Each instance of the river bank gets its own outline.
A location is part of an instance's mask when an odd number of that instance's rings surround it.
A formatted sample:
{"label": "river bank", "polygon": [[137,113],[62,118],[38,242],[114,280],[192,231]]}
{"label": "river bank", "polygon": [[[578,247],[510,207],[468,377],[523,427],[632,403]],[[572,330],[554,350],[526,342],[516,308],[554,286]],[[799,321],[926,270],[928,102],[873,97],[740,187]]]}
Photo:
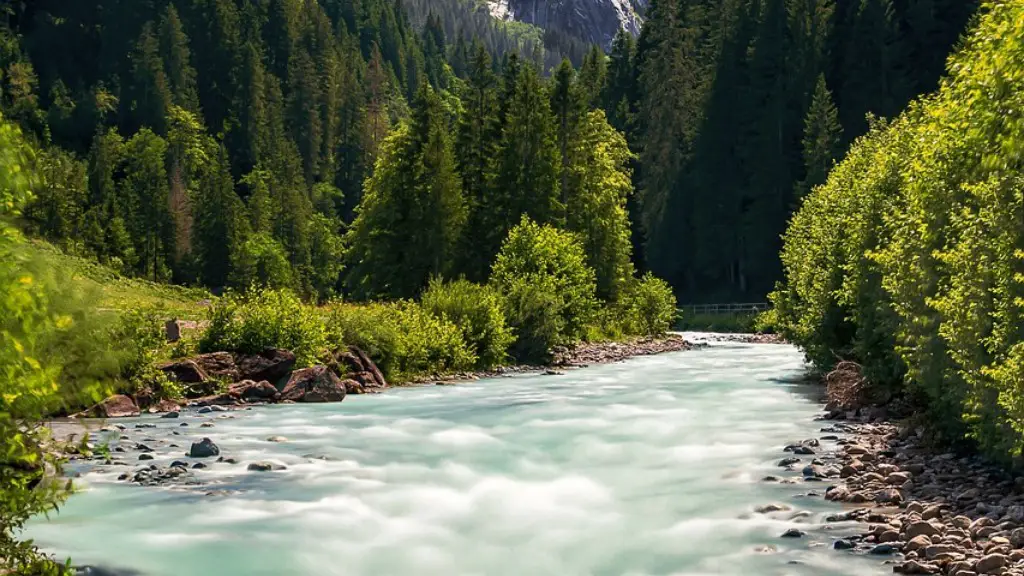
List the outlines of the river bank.
{"label": "river bank", "polygon": [[[558,376],[535,372],[450,386],[406,387],[378,395],[354,396],[341,403],[183,410],[176,419],[152,415],[106,421],[111,460],[79,458],[68,466],[82,488],[50,522],[35,522],[28,535],[58,555],[68,555],[78,563],[136,570],[145,576],[267,574],[378,576],[405,573],[567,574],[694,573],[739,576],[863,576],[887,569],[876,556],[847,557],[830,549],[833,538],[857,533],[855,521],[826,521],[842,510],[822,497],[824,483],[803,482],[800,469],[779,474],[777,464],[787,442],[816,435],[814,388],[801,383],[803,359],[793,347],[714,343],[696,352],[660,354],[569,370]],[[205,436],[218,446],[218,455],[186,457]],[[807,534],[800,538],[779,538],[790,530]],[[820,451],[831,450],[836,443],[822,439]]]}

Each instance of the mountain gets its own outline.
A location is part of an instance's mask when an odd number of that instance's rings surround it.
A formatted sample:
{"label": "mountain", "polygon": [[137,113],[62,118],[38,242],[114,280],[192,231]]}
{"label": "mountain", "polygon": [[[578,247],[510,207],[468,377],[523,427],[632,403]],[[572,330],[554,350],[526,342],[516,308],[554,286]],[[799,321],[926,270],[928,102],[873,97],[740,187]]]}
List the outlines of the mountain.
{"label": "mountain", "polygon": [[620,29],[625,29],[635,36],[639,34],[649,0],[488,0],[490,11],[495,18],[519,21],[535,25],[548,30],[556,30],[581,39],[592,44],[599,44],[607,50],[611,45],[613,38]]}

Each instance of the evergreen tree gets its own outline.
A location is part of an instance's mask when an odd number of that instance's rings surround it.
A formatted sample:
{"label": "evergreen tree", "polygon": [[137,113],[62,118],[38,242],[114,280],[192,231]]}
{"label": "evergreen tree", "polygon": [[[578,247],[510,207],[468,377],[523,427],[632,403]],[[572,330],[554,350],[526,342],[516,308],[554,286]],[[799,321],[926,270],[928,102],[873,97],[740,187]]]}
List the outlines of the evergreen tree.
{"label": "evergreen tree", "polygon": [[127,125],[130,132],[141,126],[147,126],[161,134],[166,133],[166,119],[172,98],[160,53],[159,41],[153,32],[152,23],[147,23],[143,28],[131,57],[132,65],[131,100],[130,120]]}
{"label": "evergreen tree", "polygon": [[815,187],[824,183],[828,173],[839,155],[842,129],[839,123],[838,112],[833,103],[823,75],[819,77],[810,106],[806,116],[803,141],[803,154],[806,172],[799,189],[799,194],[804,195]]}
{"label": "evergreen tree", "polygon": [[460,269],[470,280],[479,281],[486,279],[490,268],[490,255],[478,249],[478,241],[491,235],[487,228],[490,224],[485,208],[493,179],[491,172],[498,149],[500,134],[497,95],[497,79],[491,68],[491,60],[482,43],[474,43],[474,55],[469,65],[468,76],[462,100],[465,109],[460,118],[456,150],[459,170],[462,177],[463,194],[469,207],[469,216]]}
{"label": "evergreen tree", "polygon": [[165,161],[167,153],[167,142],[147,128],[143,128],[125,144],[125,174],[120,194],[125,200],[128,207],[130,231],[138,258],[136,269],[137,273],[155,280],[170,280],[170,261],[175,243],[174,224],[169,212],[169,187]]}
{"label": "evergreen tree", "polygon": [[235,192],[226,150],[221,146],[211,166],[199,186],[195,216],[193,245],[197,253],[200,280],[207,286],[222,287],[227,285],[234,255],[238,252],[248,233],[248,225],[245,218],[243,205]]}
{"label": "evergreen tree", "polygon": [[351,228],[347,235],[350,248],[348,259],[352,267],[346,281],[357,296],[365,298],[383,296],[402,298],[414,297],[425,287],[432,276],[445,274],[451,270],[455,247],[466,221],[467,214],[441,99],[425,84],[417,93],[412,120],[397,130],[386,140],[378,166],[370,179]]}
{"label": "evergreen tree", "polygon": [[171,93],[174,104],[196,114],[199,110],[199,105],[196,84],[196,72],[192,64],[188,38],[185,32],[177,11],[173,4],[169,4],[160,22],[160,50],[164,60],[168,87]]}
{"label": "evergreen tree", "polygon": [[582,86],[582,79],[577,83],[575,72],[568,60],[563,60],[555,72],[552,80],[551,93],[551,108],[554,114],[556,125],[556,135],[560,157],[560,185],[561,193],[560,202],[565,205],[567,196],[570,192],[568,183],[569,173],[569,152],[570,142],[574,140],[579,122],[586,109],[588,95],[586,86]]}
{"label": "evergreen tree", "polygon": [[[594,44],[583,61],[579,74],[579,90],[584,103],[591,108],[601,107],[602,95],[605,91],[607,80],[607,58],[605,54],[598,46]],[[567,58],[562,62],[568,62]]]}
{"label": "evergreen tree", "polygon": [[507,101],[502,104],[505,114],[492,189],[481,209],[486,211],[490,235],[482,244],[490,255],[495,254],[505,236],[524,214],[539,223],[558,223],[564,216],[560,193],[559,178],[560,155],[555,128],[555,120],[552,114],[547,93],[534,66],[521,66],[511,92],[506,84],[504,91]]}

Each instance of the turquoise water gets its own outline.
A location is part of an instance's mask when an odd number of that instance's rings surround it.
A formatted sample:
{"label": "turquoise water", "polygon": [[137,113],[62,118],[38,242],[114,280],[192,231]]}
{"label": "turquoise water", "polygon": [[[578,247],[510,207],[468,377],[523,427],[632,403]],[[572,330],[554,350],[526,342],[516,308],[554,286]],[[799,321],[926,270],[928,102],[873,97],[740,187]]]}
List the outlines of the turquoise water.
{"label": "turquoise water", "polygon": [[[765,474],[789,475],[775,466],[787,442],[818,436],[820,406],[792,381],[803,369],[800,353],[786,345],[715,344],[706,349],[641,358],[549,376],[536,375],[486,380],[454,386],[399,389],[381,395],[350,397],[340,404],[275,406],[225,414],[186,415],[184,422],[147,417],[121,423],[153,422],[157,429],[129,430],[133,438],[148,437],[159,464],[179,459],[191,440],[207,435],[240,464],[215,464],[198,475],[211,483],[201,489],[142,488],[115,481],[124,468],[82,476],[82,488],[54,518],[33,522],[28,533],[47,549],[85,563],[155,575],[596,575],[859,575],[892,573],[881,561],[830,549],[833,538],[856,531],[853,525],[821,525],[823,516],[839,508],[808,491],[824,492],[824,483],[762,483]],[[269,460],[288,466],[278,472],[246,472],[247,461]],[[786,503],[794,510],[768,516],[752,513],[755,505]],[[779,539],[792,526],[809,532],[803,539]],[[286,436],[287,442],[267,442],[272,435]],[[206,419],[216,427],[197,428]]]}

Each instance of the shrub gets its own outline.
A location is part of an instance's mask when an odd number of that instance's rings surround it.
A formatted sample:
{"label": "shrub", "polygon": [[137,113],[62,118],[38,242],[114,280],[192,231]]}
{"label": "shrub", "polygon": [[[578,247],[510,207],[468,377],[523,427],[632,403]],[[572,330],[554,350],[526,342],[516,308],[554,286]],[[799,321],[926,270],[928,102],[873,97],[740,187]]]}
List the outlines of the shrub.
{"label": "shrub", "polygon": [[889,125],[878,124],[853,146],[825,183],[807,197],[785,233],[782,257],[785,279],[772,296],[778,330],[788,339],[802,346],[818,369],[827,370],[838,360],[856,360],[874,391],[905,395],[939,439],[954,442],[972,441],[989,456],[1020,464],[1024,451],[1024,380],[1019,376],[1024,362],[1024,284],[1021,273],[1024,208],[1024,123],[1016,112],[1024,107],[1024,3],[995,1],[986,3],[974,31],[965,38],[962,51],[950,59],[949,75],[936,94],[919,100]]}
{"label": "shrub", "polygon": [[233,286],[244,288],[255,285],[265,288],[287,288],[293,285],[292,269],[284,249],[275,239],[265,234],[253,234],[240,245],[235,253],[231,255],[232,269],[230,280]]}
{"label": "shrub", "polygon": [[209,314],[210,325],[199,342],[200,352],[229,351],[245,353],[257,353],[268,347],[287,349],[295,353],[298,366],[308,366],[316,363],[328,348],[327,333],[322,317],[315,308],[305,305],[290,290],[254,289],[244,295],[228,295],[215,302]]}
{"label": "shrub", "polygon": [[24,142],[19,131],[0,117],[0,263],[0,358],[0,517],[0,572],[16,574],[58,574],[58,567],[38,551],[32,542],[18,542],[21,527],[32,516],[53,510],[70,493],[70,485],[48,478],[48,467],[59,474],[61,461],[44,447],[47,437],[40,420],[60,407],[62,400],[58,383],[62,365],[44,356],[45,340],[70,328],[71,318],[51,313],[48,293],[23,266],[18,249],[21,239],[15,230],[7,226],[6,218],[16,217],[31,196],[30,191],[34,178],[23,168],[30,164],[31,151]]}
{"label": "shrub", "polygon": [[518,359],[539,360],[545,358],[552,346],[574,342],[586,336],[588,326],[594,319],[598,309],[594,271],[586,265],[586,259],[581,245],[574,235],[549,226],[538,225],[524,216],[520,224],[511,230],[495,261],[490,282],[505,298],[505,316],[518,337],[513,351]]}
{"label": "shrub", "polygon": [[372,357],[387,378],[400,382],[421,375],[460,371],[472,369],[477,360],[458,327],[447,319],[433,316],[412,300],[384,303],[373,303],[358,305],[337,303],[330,306],[327,318],[331,342],[337,347],[344,345],[357,345]]}
{"label": "shrub", "polygon": [[449,320],[459,327],[465,341],[477,358],[477,367],[482,369],[500,365],[506,360],[508,347],[515,339],[511,331],[507,326],[502,308],[503,304],[501,296],[492,287],[475,284],[465,280],[444,283],[438,279],[433,279],[421,298],[421,304],[425,310],[436,317]]}
{"label": "shrub", "polygon": [[621,306],[624,316],[623,321],[629,333],[647,335],[662,335],[671,328],[676,316],[676,299],[672,290],[668,283],[648,272],[642,278],[633,280],[628,286],[622,297]]}

